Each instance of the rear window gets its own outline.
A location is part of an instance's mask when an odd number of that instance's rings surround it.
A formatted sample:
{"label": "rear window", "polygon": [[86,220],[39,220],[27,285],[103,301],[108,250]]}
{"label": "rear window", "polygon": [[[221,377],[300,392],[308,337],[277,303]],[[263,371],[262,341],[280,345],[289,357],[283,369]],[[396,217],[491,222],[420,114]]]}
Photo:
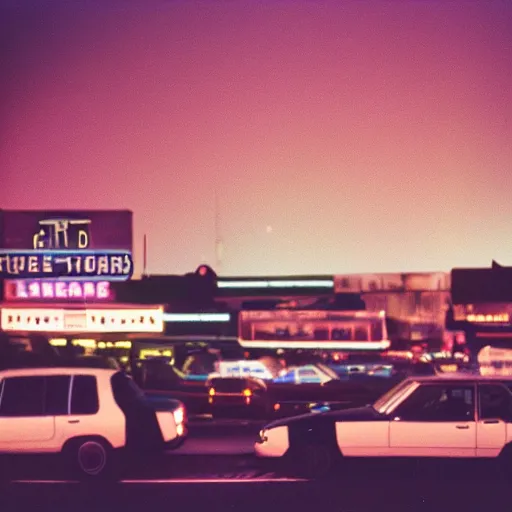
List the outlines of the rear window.
{"label": "rear window", "polygon": [[75,375],[73,379],[71,399],[71,409],[70,413],[73,415],[91,415],[96,414],[99,410],[99,398],[96,377],[88,375]]}
{"label": "rear window", "polygon": [[224,378],[226,379],[211,379],[210,386],[221,392],[233,392],[242,391],[250,386],[246,379]]}

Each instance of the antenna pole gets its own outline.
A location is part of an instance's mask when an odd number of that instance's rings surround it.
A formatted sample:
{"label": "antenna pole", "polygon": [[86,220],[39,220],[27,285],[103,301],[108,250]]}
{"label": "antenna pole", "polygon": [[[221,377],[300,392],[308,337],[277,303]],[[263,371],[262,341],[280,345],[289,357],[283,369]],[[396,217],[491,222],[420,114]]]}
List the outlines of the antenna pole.
{"label": "antenna pole", "polygon": [[221,271],[222,264],[223,246],[220,231],[220,212],[219,208],[218,185],[218,179],[215,188],[214,208],[215,236],[215,271],[218,275]]}
{"label": "antenna pole", "polygon": [[147,236],[148,235],[144,234],[143,239],[143,276],[147,276]]}

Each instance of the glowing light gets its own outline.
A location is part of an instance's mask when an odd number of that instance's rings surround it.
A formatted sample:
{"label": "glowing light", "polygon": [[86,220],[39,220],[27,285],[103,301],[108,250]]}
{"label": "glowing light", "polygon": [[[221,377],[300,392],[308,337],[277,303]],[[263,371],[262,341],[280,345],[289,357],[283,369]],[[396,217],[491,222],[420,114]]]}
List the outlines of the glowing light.
{"label": "glowing light", "polygon": [[251,397],[252,395],[252,391],[249,389],[244,389],[243,392],[243,396],[246,397]]}
{"label": "glowing light", "polygon": [[54,299],[77,300],[91,299],[106,300],[111,298],[110,282],[106,281],[77,281],[55,280],[16,280],[14,281],[7,281],[5,285],[5,296],[6,300],[42,299]]}
{"label": "glowing light", "polygon": [[468,322],[483,323],[506,323],[510,322],[510,315],[507,313],[500,314],[470,314],[465,317]]}
{"label": "glowing light", "polygon": [[164,313],[163,318],[164,322],[230,322],[230,313]]}
{"label": "glowing light", "polygon": [[172,357],[172,351],[170,350],[148,349],[142,349],[140,352],[140,357],[141,359],[145,359],[149,357]]}
{"label": "glowing light", "polygon": [[163,316],[163,308],[131,309],[103,309],[23,308],[1,308],[0,323],[2,329],[6,331],[35,332],[148,332],[154,333],[163,331],[164,327]]}
{"label": "glowing light", "polygon": [[179,425],[183,423],[185,415],[183,408],[182,409],[181,407],[172,412],[174,413],[173,414],[176,425]]}
{"label": "glowing light", "polygon": [[321,350],[329,350],[333,349],[348,350],[386,350],[391,344],[389,340],[355,342],[357,341],[297,341],[275,340],[247,340],[239,339],[240,346],[251,348],[287,348],[291,349],[310,348]]}
{"label": "glowing light", "polygon": [[75,346],[79,346],[85,348],[96,348],[97,344],[97,342],[93,339],[76,339],[72,340],[72,345]]}
{"label": "glowing light", "polygon": [[0,278],[47,279],[66,277],[75,280],[126,280],[130,278],[133,272],[133,262],[130,250],[102,250],[98,251],[90,250],[0,250]]}
{"label": "glowing light", "polygon": [[49,342],[50,345],[56,347],[63,347],[67,345],[67,340],[64,338],[56,338],[54,339],[50,339]]}
{"label": "glowing light", "polygon": [[325,280],[285,280],[281,281],[277,280],[264,280],[242,281],[224,281],[220,280],[217,284],[218,288],[232,288],[236,289],[253,288],[333,288],[333,279],[327,279]]}
{"label": "glowing light", "polygon": [[214,388],[210,388],[209,391],[209,396],[214,396],[215,394],[216,393]]}

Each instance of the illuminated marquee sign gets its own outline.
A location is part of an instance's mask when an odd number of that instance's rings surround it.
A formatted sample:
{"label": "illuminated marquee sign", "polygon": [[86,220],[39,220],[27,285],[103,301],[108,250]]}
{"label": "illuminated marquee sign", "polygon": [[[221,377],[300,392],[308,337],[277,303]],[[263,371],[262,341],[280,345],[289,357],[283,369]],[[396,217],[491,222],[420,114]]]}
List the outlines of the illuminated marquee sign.
{"label": "illuminated marquee sign", "polygon": [[51,299],[105,301],[113,299],[108,281],[121,281],[129,279],[133,272],[132,247],[132,212],[125,210],[54,211],[12,211],[2,210],[0,214],[3,230],[0,253],[0,279],[5,279],[4,296],[6,300],[47,300]]}
{"label": "illuminated marquee sign", "polygon": [[0,278],[9,279],[48,279],[63,278],[97,280],[126,280],[130,278],[133,272],[133,264],[131,252],[122,250],[95,251],[87,250],[1,250],[0,255]]}
{"label": "illuminated marquee sign", "polygon": [[48,299],[83,300],[91,299],[100,300],[108,300],[112,298],[112,293],[109,281],[85,281],[43,280],[37,281],[25,280],[7,281],[5,292],[6,300],[11,301],[31,299],[32,300]]}
{"label": "illuminated marquee sign", "polygon": [[492,304],[472,304],[454,305],[454,319],[457,321],[466,321],[471,323],[492,324],[509,324],[512,317],[512,304],[504,303],[496,303]]}
{"label": "illuminated marquee sign", "polygon": [[163,308],[107,309],[90,309],[86,308],[76,309],[50,308],[2,308],[0,312],[0,326],[2,330],[12,332],[43,332],[66,333],[105,333],[109,332],[116,333],[160,333],[164,330],[163,313]]}

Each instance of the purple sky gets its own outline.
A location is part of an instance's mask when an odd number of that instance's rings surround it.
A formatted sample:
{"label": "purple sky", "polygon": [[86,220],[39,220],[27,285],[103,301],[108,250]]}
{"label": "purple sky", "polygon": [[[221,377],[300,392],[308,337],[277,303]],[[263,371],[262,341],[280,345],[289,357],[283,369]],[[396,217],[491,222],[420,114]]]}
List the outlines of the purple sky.
{"label": "purple sky", "polygon": [[30,9],[0,7],[4,70],[0,79],[0,206],[13,209],[128,208],[134,211],[136,261],[141,269],[143,233],[149,240],[149,270],[154,273],[183,273],[205,261],[215,267],[215,189],[219,197],[218,221],[224,252],[220,273],[227,275],[302,274],[447,270],[457,266],[488,266],[492,258],[512,266],[512,2],[508,1],[258,1],[55,1],[46,10],[29,1]]}

